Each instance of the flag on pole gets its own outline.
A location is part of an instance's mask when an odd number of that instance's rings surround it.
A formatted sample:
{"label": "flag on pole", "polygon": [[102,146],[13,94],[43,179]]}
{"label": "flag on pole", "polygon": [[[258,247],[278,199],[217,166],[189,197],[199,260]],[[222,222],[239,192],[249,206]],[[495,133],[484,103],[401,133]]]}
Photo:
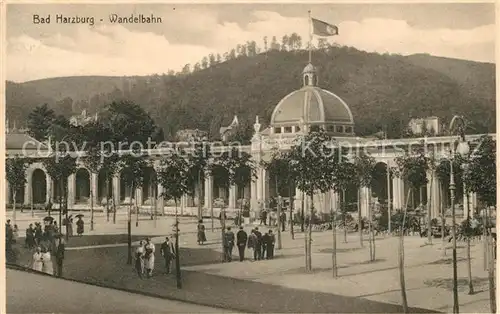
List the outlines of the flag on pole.
{"label": "flag on pole", "polygon": [[313,33],[314,35],[323,36],[332,36],[337,35],[339,34],[338,29],[338,27],[317,19],[311,18],[313,27]]}

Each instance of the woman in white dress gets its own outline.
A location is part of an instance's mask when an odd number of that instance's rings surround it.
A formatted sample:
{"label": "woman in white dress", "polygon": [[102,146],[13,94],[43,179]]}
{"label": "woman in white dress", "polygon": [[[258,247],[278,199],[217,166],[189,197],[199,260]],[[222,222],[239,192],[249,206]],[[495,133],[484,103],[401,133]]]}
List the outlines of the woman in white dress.
{"label": "woman in white dress", "polygon": [[32,269],[36,271],[42,272],[43,270],[43,259],[41,249],[38,245],[38,247],[36,247],[35,252],[33,255],[33,260]]}
{"label": "woman in white dress", "polygon": [[135,262],[135,267],[138,274],[141,279],[144,272],[144,258],[145,250],[144,246],[143,241],[140,241],[139,245],[136,249],[135,254],[136,261]]}
{"label": "woman in white dress", "polygon": [[144,259],[146,272],[147,272],[147,276],[150,277],[152,276],[152,272],[154,268],[155,256],[154,257],[155,251],[155,245],[151,242],[150,238],[146,238],[146,244],[144,248],[145,250],[145,255]]}
{"label": "woman in white dress", "polygon": [[45,252],[42,252],[42,258],[43,266],[42,271],[48,274],[53,275],[54,275],[53,263],[52,263],[51,259],[51,255],[49,250],[45,250]]}

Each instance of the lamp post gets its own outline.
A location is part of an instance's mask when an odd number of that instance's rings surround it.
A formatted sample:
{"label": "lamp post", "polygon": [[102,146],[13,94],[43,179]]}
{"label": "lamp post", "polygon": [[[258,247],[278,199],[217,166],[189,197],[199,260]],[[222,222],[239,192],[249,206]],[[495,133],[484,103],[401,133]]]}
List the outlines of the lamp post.
{"label": "lamp post", "polygon": [[460,154],[462,156],[467,156],[469,152],[469,146],[465,139],[465,119],[461,116],[454,116],[451,121],[449,129],[451,134],[453,131],[453,127],[458,120],[459,122],[458,133],[459,137],[458,142],[456,149],[454,147],[454,142],[450,146],[450,187],[449,185],[450,193],[451,204],[452,214],[452,235],[453,243],[452,250],[453,272],[453,313],[459,313],[458,293],[457,272],[457,264],[456,241],[456,228],[455,205],[454,203],[455,199],[455,187],[454,176],[453,161],[456,154]]}

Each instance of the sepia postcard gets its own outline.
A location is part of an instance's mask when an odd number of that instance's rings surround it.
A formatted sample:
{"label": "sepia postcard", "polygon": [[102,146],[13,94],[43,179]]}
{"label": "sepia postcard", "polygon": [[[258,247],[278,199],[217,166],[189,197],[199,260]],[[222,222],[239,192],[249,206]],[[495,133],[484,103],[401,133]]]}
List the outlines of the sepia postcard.
{"label": "sepia postcard", "polygon": [[5,313],[496,313],[496,210],[497,206],[496,127],[496,4],[492,2],[394,3],[346,2],[214,3],[68,2],[26,3],[0,0],[2,28],[1,73],[6,117],[0,122],[5,180],[0,181],[5,229]]}

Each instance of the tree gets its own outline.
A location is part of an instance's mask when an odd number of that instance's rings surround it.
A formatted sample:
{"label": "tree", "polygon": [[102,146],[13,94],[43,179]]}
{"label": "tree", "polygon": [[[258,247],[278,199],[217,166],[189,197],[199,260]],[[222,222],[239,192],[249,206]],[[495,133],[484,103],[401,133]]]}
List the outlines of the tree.
{"label": "tree", "polygon": [[28,134],[34,138],[40,141],[47,140],[49,135],[49,130],[56,116],[53,110],[48,108],[48,104],[44,104],[35,108],[28,116],[27,127],[28,125]]}
{"label": "tree", "polygon": [[[202,191],[202,184],[205,172],[206,172],[209,166],[210,153],[208,143],[206,142],[200,142],[196,139],[194,150],[192,154],[189,154],[188,159],[189,172],[188,173],[189,182],[190,186],[197,185],[198,189],[198,220],[202,219],[203,216],[201,199],[203,194]],[[206,203],[205,206],[209,206]]]}
{"label": "tree", "polygon": [[282,38],[281,50],[283,51],[287,51],[287,45],[289,45],[289,37],[288,35],[284,35]]}
{"label": "tree", "polygon": [[[361,205],[360,188],[365,188],[370,189],[373,179],[373,174],[375,167],[376,163],[374,158],[363,152],[358,156],[356,156],[354,162],[356,170],[357,183],[356,185],[358,188],[358,205],[359,233],[360,245],[363,246],[362,228]],[[369,205],[368,221],[369,233],[370,261],[375,261],[375,253],[374,237],[372,227],[373,221],[371,205],[370,203]],[[370,191],[366,197],[371,197],[371,193]]]}
{"label": "tree", "polygon": [[333,140],[327,133],[320,129],[319,132],[311,132],[299,138],[297,143],[290,148],[291,171],[296,183],[297,188],[310,198],[311,207],[310,205],[308,232],[305,237],[306,263],[306,270],[311,272],[312,268],[311,248],[312,246],[312,223],[314,212],[314,195],[316,191],[323,193],[331,190],[334,185],[337,168],[338,154],[338,150],[332,148]]}
{"label": "tree", "polygon": [[[68,215],[68,206],[67,202],[68,194],[68,179],[70,175],[75,173],[77,169],[76,158],[70,155],[70,153],[62,151],[56,151],[56,153],[52,156],[43,160],[44,166],[48,174],[54,182],[59,182],[59,226],[62,226],[62,214],[65,214],[67,221]],[[70,238],[67,230],[68,224],[66,224],[66,239]]]}
{"label": "tree", "polygon": [[[26,170],[29,164],[27,159],[20,157],[16,156],[13,158],[6,158],[6,178],[12,191],[13,199],[13,215],[12,219],[15,225],[16,221],[16,202],[17,192],[25,186],[26,182]],[[8,199],[9,195],[6,196]]]}
{"label": "tree", "polygon": [[[464,175],[467,188],[471,191],[477,193],[478,199],[485,205],[486,209],[491,206],[496,206],[496,142],[489,136],[483,136],[479,141],[477,148],[473,151]],[[496,292],[494,275],[495,267],[494,265],[495,261],[491,254],[492,246],[496,244],[493,241],[489,223],[490,215],[487,209],[485,212],[486,220],[484,223],[488,229],[485,235],[487,249],[490,253],[486,255],[489,257],[488,264],[488,271],[490,298],[490,308],[492,313],[496,313]]]}
{"label": "tree", "polygon": [[[293,187],[294,183],[290,167],[290,162],[289,155],[278,150],[274,151],[269,162],[263,162],[263,165],[268,172],[269,170],[269,176],[275,179],[276,194],[279,200],[277,208],[278,208],[278,249],[282,249],[281,232],[281,223],[286,223],[281,221],[281,212],[282,208],[281,195],[282,191],[288,190],[290,197],[290,217],[292,220],[293,214],[293,197],[294,199]],[[290,229],[293,240],[294,236],[293,225],[293,219],[292,221]]]}
{"label": "tree", "polygon": [[131,230],[131,226],[132,200],[135,200],[135,208],[137,217],[136,226],[138,226],[138,222],[139,208],[137,204],[137,198],[134,196],[136,189],[142,187],[143,183],[145,170],[148,166],[144,156],[140,156],[136,151],[131,154],[124,155],[120,157],[120,168],[122,169],[120,175],[123,179],[126,185],[130,187],[130,198],[131,202],[129,207],[128,216],[127,226],[128,234],[128,253],[127,264],[132,264],[132,249]]}
{"label": "tree", "polygon": [[[344,221],[344,239],[347,243],[347,232],[346,219],[345,192],[348,188],[352,186],[359,187],[359,183],[357,179],[357,169],[355,164],[346,161],[342,161],[339,165],[336,174],[334,189],[334,191],[343,195],[341,208]],[[332,222],[333,244],[332,256],[333,272],[333,276],[337,278],[337,267],[336,248],[337,244],[336,233],[336,228],[337,214],[332,211]],[[361,219],[359,223],[361,229]]]}
{"label": "tree", "polygon": [[[209,168],[209,172],[214,176],[214,181],[218,176],[219,178],[218,182],[226,188],[238,187],[243,188],[248,182],[256,177],[255,165],[250,154],[239,150],[235,147],[231,151],[223,153],[219,156],[215,157]],[[224,239],[225,225],[225,213],[221,212],[222,235],[222,239]],[[238,216],[238,220],[241,221],[241,212]],[[224,253],[224,243],[222,243],[222,247]]]}
{"label": "tree", "polygon": [[429,161],[422,146],[421,146],[412,151],[406,152],[405,155],[397,157],[395,160],[397,165],[397,169],[394,173],[395,176],[403,178],[410,186],[406,200],[406,205],[403,213],[402,222],[400,226],[399,254],[399,267],[401,291],[404,313],[408,313],[408,307],[406,293],[404,274],[404,236],[408,203],[411,194],[416,189],[420,188],[428,183],[427,174],[429,167]]}
{"label": "tree", "polygon": [[[114,150],[128,149],[135,142],[139,144],[143,147],[146,147],[154,134],[157,128],[156,124],[149,114],[140,106],[130,101],[120,101],[116,102],[112,102],[102,116],[102,122],[105,127],[109,129],[112,142],[115,145]],[[131,148],[137,149],[137,145]]]}
{"label": "tree", "polygon": [[186,75],[190,73],[190,64],[185,64],[181,71],[181,73],[184,75]]}
{"label": "tree", "polygon": [[179,154],[173,153],[162,160],[161,167],[158,176],[158,180],[164,188],[162,196],[163,197],[168,200],[173,199],[175,202],[175,215],[176,221],[174,226],[176,239],[175,243],[176,257],[176,270],[177,286],[179,289],[182,287],[181,282],[180,263],[179,240],[179,222],[177,214],[178,212],[177,207],[182,196],[192,192],[189,176],[190,168],[188,161]]}

